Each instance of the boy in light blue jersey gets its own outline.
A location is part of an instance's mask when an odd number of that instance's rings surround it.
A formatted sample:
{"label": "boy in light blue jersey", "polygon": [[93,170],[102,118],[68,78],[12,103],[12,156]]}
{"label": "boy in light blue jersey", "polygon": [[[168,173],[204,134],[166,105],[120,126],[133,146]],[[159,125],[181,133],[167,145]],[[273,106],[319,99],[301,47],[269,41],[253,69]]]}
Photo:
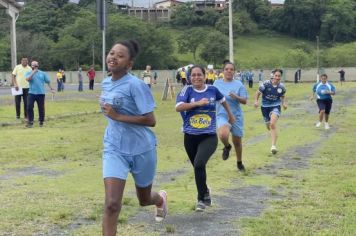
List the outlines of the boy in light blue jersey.
{"label": "boy in light blue jersey", "polygon": [[224,95],[233,115],[234,115],[236,121],[231,125],[228,121],[228,115],[225,109],[219,104],[217,104],[217,124],[219,137],[224,145],[222,156],[222,160],[227,160],[229,156],[232,147],[229,142],[229,138],[230,132],[232,135],[232,141],[234,145],[235,150],[237,159],[237,169],[240,171],[245,171],[245,168],[242,162],[242,141],[244,125],[244,119],[243,114],[240,103],[245,105],[247,102],[248,95],[245,87],[240,80],[234,80],[233,76],[234,76],[235,67],[233,63],[229,62],[225,62],[223,69],[224,79],[214,81],[214,86],[218,88],[220,92]]}
{"label": "boy in light blue jersey", "polygon": [[316,127],[320,127],[321,123],[325,116],[325,123],[324,121],[325,128],[326,130],[330,128],[328,121],[332,105],[332,96],[330,95],[335,95],[336,90],[333,84],[327,81],[328,76],[324,73],[321,77],[320,81],[313,86],[313,93],[310,100],[314,99],[315,94],[317,98],[317,102],[319,110],[319,120],[316,124]]}
{"label": "boy in light blue jersey", "polygon": [[108,55],[106,61],[108,69],[112,75],[103,80],[102,85],[102,93],[100,99],[101,108],[108,121],[108,125],[105,131],[103,143],[104,144],[103,157],[103,174],[105,189],[105,203],[103,221],[103,235],[115,235],[117,230],[117,221],[121,208],[123,195],[127,177],[130,171],[135,181],[137,197],[141,206],[156,205],[155,221],[162,221],[165,217],[168,211],[167,204],[167,196],[166,192],[162,190],[158,192],[151,191],[156,169],[157,160],[156,145],[156,139],[154,134],[149,127],[155,126],[156,122],[153,111],[156,106],[149,88],[143,81],[128,73],[133,65],[133,61],[138,52],[139,48],[137,42],[130,40],[115,43]]}
{"label": "boy in light blue jersey", "polygon": [[262,102],[261,109],[264,120],[266,124],[267,129],[271,131],[271,135],[272,143],[271,150],[272,154],[276,154],[277,152],[276,144],[277,140],[277,129],[276,125],[281,113],[281,104],[285,110],[287,107],[285,96],[286,90],[284,86],[280,81],[283,71],[279,69],[273,70],[273,78],[264,82],[259,88],[255,95],[255,101],[254,106],[257,108],[259,104],[258,103],[259,96],[262,95]]}

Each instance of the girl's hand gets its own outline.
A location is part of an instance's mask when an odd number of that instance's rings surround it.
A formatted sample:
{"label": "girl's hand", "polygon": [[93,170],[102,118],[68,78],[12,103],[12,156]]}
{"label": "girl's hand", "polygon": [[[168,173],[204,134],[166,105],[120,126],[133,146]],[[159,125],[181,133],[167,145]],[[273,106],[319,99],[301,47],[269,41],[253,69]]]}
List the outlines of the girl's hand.
{"label": "girl's hand", "polygon": [[236,118],[232,115],[230,117],[229,115],[229,120],[228,121],[231,125],[235,123],[236,122]]}
{"label": "girl's hand", "polygon": [[209,103],[209,99],[206,98],[202,98],[201,100],[197,102],[198,106],[202,106],[210,104]]}
{"label": "girl's hand", "polygon": [[115,110],[113,109],[112,105],[108,104],[109,103],[104,103],[102,106],[102,108],[103,114],[113,119],[114,119],[117,114]]}

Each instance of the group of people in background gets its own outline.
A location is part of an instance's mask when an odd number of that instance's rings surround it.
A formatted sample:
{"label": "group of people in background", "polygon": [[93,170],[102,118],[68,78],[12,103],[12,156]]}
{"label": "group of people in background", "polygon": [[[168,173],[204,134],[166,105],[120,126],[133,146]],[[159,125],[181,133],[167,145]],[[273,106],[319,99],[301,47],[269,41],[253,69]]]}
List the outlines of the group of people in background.
{"label": "group of people in background", "polygon": [[35,101],[37,104],[39,116],[39,126],[42,127],[44,123],[45,117],[45,95],[46,93],[44,84],[47,84],[53,94],[54,90],[50,84],[50,79],[48,74],[39,69],[39,65],[38,61],[33,60],[30,67],[28,64],[28,58],[25,57],[21,59],[21,64],[17,65],[14,69],[12,73],[12,82],[15,89],[19,93],[15,96],[16,118],[20,120],[21,110],[21,98],[24,103],[24,116],[26,123],[26,127],[32,128],[34,123],[34,105]]}
{"label": "group of people in background", "polygon": [[[39,117],[38,119],[40,128],[43,126],[45,119],[45,96],[46,92],[44,84],[47,84],[54,95],[54,90],[50,84],[50,78],[47,73],[39,69],[39,62],[34,60],[32,61],[30,65],[27,57],[23,57],[20,64],[15,67],[12,72],[12,84],[16,92],[15,101],[16,119],[21,119],[21,103],[23,100],[23,110],[26,127],[32,128],[34,123],[34,104],[37,103]],[[64,69],[59,69],[56,74],[57,88],[57,92],[61,92],[64,91],[64,84],[66,81],[66,75]],[[89,89],[93,90],[94,86],[95,71],[93,66],[87,73],[89,80]],[[83,77],[81,72],[81,68],[78,69],[79,91],[83,91]]]}

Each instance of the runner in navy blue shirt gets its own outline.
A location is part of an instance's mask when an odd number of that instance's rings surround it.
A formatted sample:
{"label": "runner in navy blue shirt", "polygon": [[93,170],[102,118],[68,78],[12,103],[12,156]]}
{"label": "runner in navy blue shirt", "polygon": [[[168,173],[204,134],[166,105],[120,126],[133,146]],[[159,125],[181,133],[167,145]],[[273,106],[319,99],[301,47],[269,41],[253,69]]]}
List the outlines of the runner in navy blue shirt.
{"label": "runner in navy blue shirt", "polygon": [[259,105],[258,100],[261,94],[262,96],[262,100],[261,109],[264,120],[266,124],[267,129],[270,130],[272,142],[271,151],[272,155],[277,153],[276,143],[277,141],[277,127],[276,127],[278,119],[281,114],[281,104],[285,110],[287,107],[285,96],[286,90],[284,86],[280,81],[283,71],[279,69],[273,70],[273,78],[264,82],[259,88],[255,95],[255,101],[254,106],[257,108]]}
{"label": "runner in navy blue shirt", "polygon": [[210,157],[215,151],[217,147],[218,141],[216,133],[216,103],[219,101],[226,110],[228,114],[230,124],[235,123],[235,118],[231,112],[223,94],[215,87],[210,85],[205,85],[205,69],[199,66],[193,66],[191,69],[191,79],[192,85],[186,86],[184,87],[177,97],[176,106],[176,111],[181,113],[183,120],[184,143],[185,149],[194,168],[195,178],[198,194],[198,202],[196,207],[196,211],[203,211],[205,207],[211,205],[210,191],[207,186],[206,181],[206,165]]}

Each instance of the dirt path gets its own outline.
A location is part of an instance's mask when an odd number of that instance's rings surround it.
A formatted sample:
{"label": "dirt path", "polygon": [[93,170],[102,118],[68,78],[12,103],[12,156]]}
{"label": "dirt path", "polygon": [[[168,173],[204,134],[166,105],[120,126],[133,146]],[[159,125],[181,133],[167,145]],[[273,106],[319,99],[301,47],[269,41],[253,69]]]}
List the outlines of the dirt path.
{"label": "dirt path", "polygon": [[[271,193],[265,186],[250,186],[246,187],[238,187],[224,190],[225,196],[212,195],[214,206],[208,209],[203,213],[199,213],[193,212],[189,214],[185,214],[169,215],[163,223],[155,223],[153,218],[152,211],[142,211],[129,220],[130,224],[141,224],[145,222],[143,232],[155,232],[161,235],[172,235],[172,233],[168,233],[169,229],[174,229],[174,235],[207,235],[207,231],[211,235],[242,235],[235,223],[243,217],[256,217],[260,216],[264,209],[268,206],[266,202],[270,200],[279,199],[283,196],[283,189],[278,189],[276,193]],[[250,174],[276,176],[282,171],[289,170],[300,170],[309,168],[309,161],[315,152],[325,140],[329,139],[337,130],[337,126],[333,127],[327,132],[321,132],[314,142],[304,145],[294,147],[288,150],[273,163],[269,165],[255,170]],[[342,112],[342,107],[352,104],[352,98],[349,96],[356,91],[347,91],[349,92],[339,94],[339,99],[334,103],[332,112]],[[311,103],[306,101],[300,101],[294,113],[288,115],[300,115],[306,112],[317,112],[315,103]],[[253,145],[266,139],[268,135],[260,135],[245,141],[244,145],[247,146]],[[240,184],[235,181],[230,186],[239,186]]]}

